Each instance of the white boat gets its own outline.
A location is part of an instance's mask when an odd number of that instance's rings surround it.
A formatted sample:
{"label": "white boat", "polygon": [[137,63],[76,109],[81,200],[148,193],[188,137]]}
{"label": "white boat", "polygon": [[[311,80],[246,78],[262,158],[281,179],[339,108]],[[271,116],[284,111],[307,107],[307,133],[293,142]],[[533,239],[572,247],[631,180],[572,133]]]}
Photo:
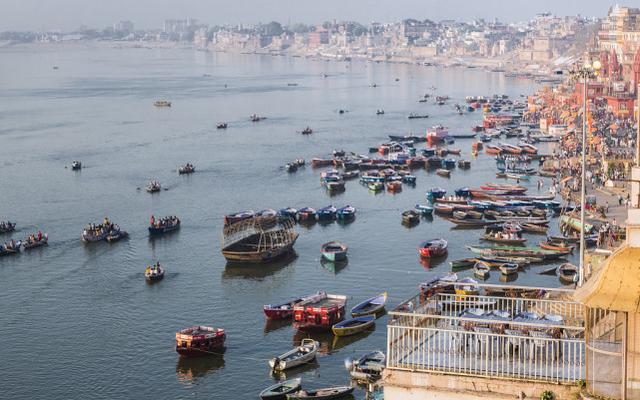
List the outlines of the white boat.
{"label": "white boat", "polygon": [[312,339],[303,339],[301,345],[279,356],[269,360],[269,366],[274,370],[281,371],[295,367],[309,362],[315,358],[319,347],[319,342]]}

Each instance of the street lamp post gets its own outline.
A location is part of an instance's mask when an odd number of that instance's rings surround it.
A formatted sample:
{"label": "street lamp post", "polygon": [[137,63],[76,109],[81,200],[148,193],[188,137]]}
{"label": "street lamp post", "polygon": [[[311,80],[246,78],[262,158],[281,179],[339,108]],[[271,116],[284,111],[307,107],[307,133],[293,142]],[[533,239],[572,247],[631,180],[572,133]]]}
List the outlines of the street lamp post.
{"label": "street lamp post", "polygon": [[586,248],[585,241],[585,217],[586,195],[586,164],[587,142],[587,131],[588,127],[587,120],[587,93],[589,80],[597,76],[601,67],[600,62],[596,60],[593,64],[587,62],[584,66],[572,72],[575,77],[582,80],[583,90],[582,133],[581,182],[581,200],[580,208],[581,214],[580,219],[581,223],[580,236],[580,257],[579,264],[578,285],[583,286],[585,275],[585,252]]}

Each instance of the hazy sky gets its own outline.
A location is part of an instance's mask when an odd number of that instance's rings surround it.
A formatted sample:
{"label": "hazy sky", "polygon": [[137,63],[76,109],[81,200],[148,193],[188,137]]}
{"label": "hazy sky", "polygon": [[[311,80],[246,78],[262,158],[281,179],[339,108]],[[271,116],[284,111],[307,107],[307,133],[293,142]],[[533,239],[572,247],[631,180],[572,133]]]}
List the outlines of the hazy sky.
{"label": "hazy sky", "polygon": [[[101,28],[112,25],[115,21],[127,19],[132,20],[138,28],[161,28],[163,19],[192,17],[209,24],[268,22],[272,20],[310,23],[333,19],[344,20],[391,22],[407,17],[439,19],[454,19],[466,21],[476,17],[495,18],[505,21],[523,21],[529,19],[539,12],[550,11],[557,15],[604,16],[612,4],[606,0],[388,0],[185,0],[0,0],[0,31],[13,30],[40,30],[53,29],[72,30],[81,24]],[[627,0],[625,4],[638,6],[638,0]]]}

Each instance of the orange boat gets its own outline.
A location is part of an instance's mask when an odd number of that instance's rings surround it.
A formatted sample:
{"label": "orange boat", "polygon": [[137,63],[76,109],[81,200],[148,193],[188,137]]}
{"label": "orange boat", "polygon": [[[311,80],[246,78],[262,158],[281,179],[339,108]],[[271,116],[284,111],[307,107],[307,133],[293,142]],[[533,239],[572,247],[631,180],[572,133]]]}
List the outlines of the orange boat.
{"label": "orange boat", "polygon": [[402,191],[402,183],[398,181],[394,181],[387,183],[386,187],[388,192],[398,192]]}
{"label": "orange boat", "polygon": [[491,155],[499,155],[501,154],[503,150],[501,147],[489,144],[488,143],[485,147],[485,153]]}
{"label": "orange boat", "polygon": [[176,333],[176,351],[183,356],[199,356],[204,355],[217,354],[224,345],[226,337],[224,329],[201,326],[194,326],[182,330]]}
{"label": "orange boat", "polygon": [[539,247],[546,250],[550,250],[564,252],[573,252],[574,247],[572,246],[568,247],[551,244],[547,242],[540,242]]}

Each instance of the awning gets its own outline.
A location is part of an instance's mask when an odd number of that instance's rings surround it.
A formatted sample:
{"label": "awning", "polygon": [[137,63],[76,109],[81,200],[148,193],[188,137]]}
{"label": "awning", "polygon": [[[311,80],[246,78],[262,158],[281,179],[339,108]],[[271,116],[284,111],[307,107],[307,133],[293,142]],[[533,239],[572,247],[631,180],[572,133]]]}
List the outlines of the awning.
{"label": "awning", "polygon": [[575,300],[582,303],[587,307],[636,313],[640,312],[640,248],[629,247],[626,243],[613,253],[584,285],[576,290],[574,294]]}

